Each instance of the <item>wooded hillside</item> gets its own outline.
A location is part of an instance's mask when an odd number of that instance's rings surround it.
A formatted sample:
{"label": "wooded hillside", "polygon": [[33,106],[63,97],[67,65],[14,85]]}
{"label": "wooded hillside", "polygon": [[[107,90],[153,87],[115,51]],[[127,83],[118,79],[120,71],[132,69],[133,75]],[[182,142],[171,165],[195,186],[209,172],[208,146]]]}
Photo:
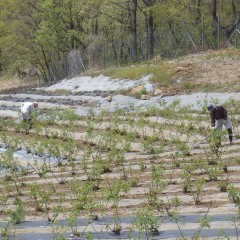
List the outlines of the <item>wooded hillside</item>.
{"label": "wooded hillside", "polygon": [[96,67],[98,68],[147,60],[153,58],[172,58],[184,53],[196,53],[211,49],[225,48],[231,46],[238,48],[237,38],[239,34],[238,25],[240,21],[240,0],[84,0],[0,0],[0,33],[0,61],[1,71],[5,70],[19,73],[20,78],[26,74],[26,68],[32,68],[29,74],[41,75],[45,81],[52,81],[76,74],[87,68]]}

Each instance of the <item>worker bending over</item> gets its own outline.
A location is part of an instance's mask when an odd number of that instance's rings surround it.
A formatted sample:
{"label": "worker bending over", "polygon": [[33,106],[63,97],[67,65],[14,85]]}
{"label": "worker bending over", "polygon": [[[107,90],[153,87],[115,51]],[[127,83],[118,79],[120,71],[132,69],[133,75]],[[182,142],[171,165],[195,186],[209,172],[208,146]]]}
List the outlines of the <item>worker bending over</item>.
{"label": "worker bending over", "polygon": [[222,106],[215,106],[212,104],[208,104],[207,106],[207,110],[209,111],[211,119],[211,124],[214,129],[218,130],[222,130],[222,128],[223,124],[226,128],[228,132],[229,139],[231,146],[233,143],[233,139],[232,124],[227,112],[227,110]]}
{"label": "worker bending over", "polygon": [[23,121],[30,121],[32,118],[32,114],[38,107],[38,103],[36,102],[25,102],[24,104],[23,102],[20,109]]}

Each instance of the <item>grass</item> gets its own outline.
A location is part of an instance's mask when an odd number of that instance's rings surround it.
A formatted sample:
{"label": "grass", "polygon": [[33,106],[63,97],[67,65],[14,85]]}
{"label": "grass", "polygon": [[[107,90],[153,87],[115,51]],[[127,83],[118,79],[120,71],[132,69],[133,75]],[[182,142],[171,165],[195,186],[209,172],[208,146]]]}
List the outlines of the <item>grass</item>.
{"label": "grass", "polygon": [[181,88],[184,92],[185,89],[188,93],[196,91],[204,92],[215,91],[218,89],[219,89],[217,85],[216,87],[216,84],[204,82],[205,83],[197,83],[189,81],[184,81],[180,83]]}
{"label": "grass", "polygon": [[13,88],[24,86],[31,86],[39,83],[38,80],[32,80],[30,81],[22,80],[19,78],[15,76],[13,76],[6,74],[2,74],[0,77],[0,90],[8,89]]}
{"label": "grass", "polygon": [[237,82],[233,81],[230,81],[224,84],[217,84],[206,82],[201,83],[197,83],[189,81],[184,81],[180,83],[181,90],[184,92],[191,93],[192,93],[196,91],[199,92],[232,92],[230,91],[239,92],[240,90],[240,86],[238,86]]}
{"label": "grass", "polygon": [[54,91],[56,95],[57,94],[62,95],[67,95],[71,94],[71,91],[66,89],[58,89]]}
{"label": "grass", "polygon": [[163,63],[159,63],[155,64],[133,65],[132,66],[121,68],[123,67],[113,67],[102,71],[102,74],[113,78],[126,79],[136,80],[142,78],[140,77],[146,76],[150,74],[152,74],[151,81],[156,84],[162,86],[167,86],[172,83],[171,79],[174,72],[174,68],[172,65]]}
{"label": "grass", "polygon": [[25,85],[24,82],[22,82],[19,78],[15,77],[1,76],[0,79],[0,89],[8,89],[14,87],[21,86]]}
{"label": "grass", "polygon": [[139,99],[141,99],[142,94],[143,95],[147,95],[148,94],[146,90],[144,89],[139,92],[133,93],[135,94],[130,94],[130,96],[135,97]]}
{"label": "grass", "polygon": [[226,50],[215,51],[211,51],[207,53],[207,54],[203,56],[203,59],[208,60],[208,59],[221,58],[235,58],[239,59],[239,54],[240,50],[238,48],[237,50],[231,49],[224,49]]}

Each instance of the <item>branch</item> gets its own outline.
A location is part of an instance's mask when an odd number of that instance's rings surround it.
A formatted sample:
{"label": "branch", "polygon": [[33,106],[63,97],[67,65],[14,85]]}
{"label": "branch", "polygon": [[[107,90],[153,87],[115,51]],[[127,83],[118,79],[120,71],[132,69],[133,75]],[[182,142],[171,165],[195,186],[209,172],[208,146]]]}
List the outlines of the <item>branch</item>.
{"label": "branch", "polygon": [[119,19],[115,17],[110,15],[111,14],[106,13],[102,13],[111,19],[116,21],[122,24],[122,23],[126,23],[123,21],[121,20],[123,19]]}
{"label": "branch", "polygon": [[[116,5],[116,6],[128,11],[130,10],[130,9],[120,5],[122,4],[123,3],[112,2],[110,2],[111,4]],[[122,2],[125,3],[129,3],[129,1],[125,2]]]}
{"label": "branch", "polygon": [[44,11],[40,9],[31,2],[28,2],[28,5],[39,12],[43,13]]}

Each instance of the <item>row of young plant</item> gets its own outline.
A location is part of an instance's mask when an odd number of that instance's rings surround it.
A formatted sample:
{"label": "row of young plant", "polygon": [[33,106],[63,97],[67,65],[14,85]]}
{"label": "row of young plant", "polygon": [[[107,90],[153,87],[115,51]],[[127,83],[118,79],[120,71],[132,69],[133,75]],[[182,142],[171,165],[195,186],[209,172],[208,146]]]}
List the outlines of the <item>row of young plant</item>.
{"label": "row of young plant", "polygon": [[[130,151],[130,143],[137,138],[129,137],[128,132],[122,133],[123,129],[118,127],[123,120],[121,112],[113,115],[106,132],[100,131],[99,141],[93,143],[93,139],[98,133],[96,124],[108,118],[107,113],[99,116],[91,116],[85,120],[87,124],[85,126],[86,138],[82,141],[73,140],[73,136],[79,127],[77,123],[81,119],[70,111],[60,113],[54,110],[49,114],[35,123],[30,131],[26,123],[16,124],[8,119],[3,120],[1,126],[1,134],[3,143],[7,150],[1,157],[2,167],[8,170],[6,175],[2,180],[1,184],[3,191],[3,204],[4,208],[1,212],[7,219],[7,227],[2,228],[2,236],[8,236],[14,228],[14,225],[24,220],[28,208],[24,207],[25,198],[30,199],[29,203],[36,215],[44,215],[52,224],[52,228],[56,237],[63,236],[69,230],[75,235],[83,235],[88,239],[92,235],[85,230],[79,232],[77,224],[77,217],[84,216],[89,219],[87,226],[109,211],[109,205],[115,220],[113,226],[106,223],[106,228],[110,228],[116,235],[121,233],[121,219],[122,209],[119,204],[125,195],[129,194],[130,189],[146,183],[141,182],[141,178],[146,175],[150,182],[144,195],[146,210],[142,211],[135,207],[136,220],[133,229],[137,229],[149,239],[150,235],[158,233],[159,220],[156,216],[156,212],[165,213],[177,219],[173,209],[181,204],[179,198],[173,198],[167,202],[160,201],[159,197],[169,184],[176,184],[168,172],[177,168],[181,170],[183,179],[182,188],[183,192],[191,195],[195,204],[200,205],[204,196],[203,189],[207,181],[216,181],[222,191],[228,191],[231,199],[238,205],[238,191],[229,182],[229,173],[222,158],[223,150],[215,154],[214,147],[220,136],[213,136],[209,141],[210,146],[201,156],[202,161],[197,157],[189,155],[189,145],[181,140],[180,136],[173,136],[166,140],[163,135],[155,136],[139,135],[143,153],[151,154],[148,159],[130,164],[125,160],[125,154]],[[42,165],[36,161],[30,162],[26,168],[19,168],[18,162],[14,157],[14,152],[23,147],[30,153],[44,158]],[[128,117],[124,116],[124,121],[131,126],[137,126],[141,129],[149,125],[148,121],[142,117],[135,121],[139,115],[137,113]],[[151,108],[149,116],[162,116],[164,112],[173,114],[170,118],[179,118],[179,114],[184,117],[183,109],[178,110],[173,108],[161,110]],[[160,155],[167,149],[172,159],[171,167],[164,165],[164,158]],[[50,155],[66,161],[59,161],[57,169],[49,161]],[[60,228],[56,221],[62,218],[68,219],[67,227]],[[66,125],[60,127],[61,131],[50,131],[49,127],[55,127],[59,125],[58,121],[65,121]],[[196,178],[195,170],[203,169],[205,175]],[[116,172],[120,173],[118,178],[111,179],[109,172]],[[196,132],[195,127],[189,130],[189,136],[193,136]],[[155,126],[161,132],[164,127],[155,122]],[[36,174],[41,181],[28,182],[31,178],[35,179]],[[19,137],[7,135],[9,132],[19,133]],[[201,133],[206,134],[206,129],[202,128]],[[12,205],[16,206],[14,210],[9,209]],[[156,163],[149,162],[152,157]],[[138,169],[132,166],[137,163]],[[189,110],[186,110],[186,115],[189,115]],[[60,185],[62,191],[57,191]],[[183,129],[187,126],[183,124]],[[29,137],[29,141],[24,140]]]}

